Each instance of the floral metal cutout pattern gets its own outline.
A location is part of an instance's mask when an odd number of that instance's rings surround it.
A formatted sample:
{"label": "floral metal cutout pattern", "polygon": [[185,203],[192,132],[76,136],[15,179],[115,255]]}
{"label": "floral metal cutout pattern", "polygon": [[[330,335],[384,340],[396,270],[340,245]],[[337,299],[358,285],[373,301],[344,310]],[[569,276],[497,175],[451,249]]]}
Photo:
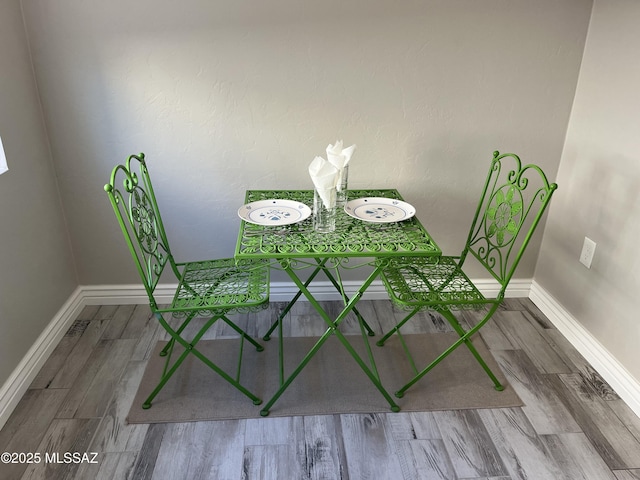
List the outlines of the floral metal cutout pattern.
{"label": "floral metal cutout pattern", "polygon": [[522,166],[519,156],[512,154],[500,154],[495,152],[491,170],[486,183],[485,191],[477,211],[465,252],[470,252],[491,271],[497,280],[502,283],[508,280],[513,273],[533,231],[546,207],[557,184],[550,184],[540,168],[533,164]]}
{"label": "floral metal cutout pattern", "polygon": [[[408,255],[412,253],[432,255],[441,253],[439,249],[415,217],[404,221],[381,224],[374,224],[353,218],[341,210],[337,215],[335,232],[329,233],[319,233],[314,231],[311,218],[285,227],[268,227],[245,223],[236,248],[236,255],[263,258],[279,259],[288,258],[314,258],[318,256],[347,257],[374,257],[378,255]],[[313,190],[300,190],[298,191],[248,191],[246,201],[251,202],[271,198],[278,198],[298,201],[313,206]],[[403,200],[397,190],[349,190],[349,198],[372,197],[384,197]]]}
{"label": "floral metal cutout pattern", "polygon": [[[123,220],[128,219],[132,235],[130,247],[132,253],[135,257],[145,281],[145,286],[152,291],[157,284],[167,261],[169,257],[168,248],[163,240],[152,200],[143,186],[139,184],[138,176],[123,166],[117,166],[113,173],[113,183],[107,186],[111,189],[107,190],[113,197],[114,206]],[[120,171],[123,175],[122,189],[116,188],[115,177]],[[141,173],[144,178],[146,174],[146,169],[142,168]],[[126,227],[123,222],[120,227]]]}
{"label": "floral metal cutout pattern", "polygon": [[487,209],[487,237],[491,239],[495,236],[497,245],[503,246],[518,233],[520,225],[520,220],[523,204],[521,192],[512,185],[508,185],[496,191],[493,197],[493,205]]}
{"label": "floral metal cutout pattern", "polygon": [[184,265],[184,272],[171,306],[174,316],[178,316],[181,311],[191,312],[196,309],[199,315],[212,314],[218,311],[226,311],[231,309],[235,312],[242,313],[264,308],[268,305],[265,301],[268,297],[268,270],[264,261],[244,262],[239,269],[233,259],[222,259],[202,262],[192,262]]}
{"label": "floral metal cutout pattern", "polygon": [[431,309],[436,310],[463,309],[474,309],[481,308],[486,302],[485,298],[474,285],[459,268],[454,257],[428,257],[424,258],[402,258],[390,262],[384,269],[384,283],[394,303],[401,308],[411,310],[418,304],[428,304]]}
{"label": "floral metal cutout pattern", "polygon": [[135,233],[141,247],[146,253],[151,254],[156,253],[158,246],[158,229],[155,214],[147,195],[141,188],[136,187],[133,191],[130,197],[130,214],[132,223],[135,227]]}

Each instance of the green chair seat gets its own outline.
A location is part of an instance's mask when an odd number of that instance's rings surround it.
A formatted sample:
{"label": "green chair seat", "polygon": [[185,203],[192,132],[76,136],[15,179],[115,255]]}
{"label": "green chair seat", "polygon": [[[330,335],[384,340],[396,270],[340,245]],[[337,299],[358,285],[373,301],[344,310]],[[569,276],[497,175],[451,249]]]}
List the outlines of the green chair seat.
{"label": "green chair seat", "polygon": [[258,261],[244,262],[241,266],[237,266],[233,258],[186,263],[183,267],[183,272],[169,311],[178,313],[182,311],[191,312],[196,310],[196,316],[203,316],[221,310],[228,310],[227,314],[234,313],[242,313],[258,309],[265,308],[268,304],[268,287],[269,273],[267,261]]}
{"label": "green chair seat", "polygon": [[394,259],[383,270],[382,279],[391,300],[399,307],[405,310],[411,310],[418,306],[429,305],[432,310],[447,309],[466,309],[481,308],[493,300],[487,300],[458,265],[459,257],[443,257],[407,258]]}

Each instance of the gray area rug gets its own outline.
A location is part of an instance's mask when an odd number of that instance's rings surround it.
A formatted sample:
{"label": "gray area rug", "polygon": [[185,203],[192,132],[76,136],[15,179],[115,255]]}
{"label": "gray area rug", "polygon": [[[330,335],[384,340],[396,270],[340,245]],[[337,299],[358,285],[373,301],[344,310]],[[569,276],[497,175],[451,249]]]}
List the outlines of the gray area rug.
{"label": "gray area rug", "polygon": [[[141,405],[159,381],[165,360],[157,354],[166,342],[159,342],[147,366],[127,419],[128,423],[154,423],[253,418],[259,418],[261,406],[257,406],[191,354],[155,399],[150,409],[144,410]],[[389,405],[336,337],[332,335],[270,410],[270,416],[320,415],[327,414],[390,412]],[[511,407],[524,405],[512,388],[507,384],[504,375],[480,338],[476,338],[474,345],[505,387],[504,391],[496,392],[491,381],[466,348],[460,347],[407,391],[403,398],[394,398],[403,412]],[[259,352],[245,342],[241,379],[246,387],[266,403],[278,389],[278,339],[263,342],[266,350]],[[375,346],[375,338],[370,341],[382,383],[391,395],[411,377],[411,368],[398,339],[395,335],[382,347]],[[404,335],[405,339],[418,364],[424,366],[457,339],[454,333]],[[235,372],[236,354],[240,340],[219,339],[199,342],[198,349],[228,371]],[[289,337],[284,339],[286,373],[291,372],[316,341],[315,337]],[[366,352],[361,336],[348,336],[349,341],[366,361]]]}

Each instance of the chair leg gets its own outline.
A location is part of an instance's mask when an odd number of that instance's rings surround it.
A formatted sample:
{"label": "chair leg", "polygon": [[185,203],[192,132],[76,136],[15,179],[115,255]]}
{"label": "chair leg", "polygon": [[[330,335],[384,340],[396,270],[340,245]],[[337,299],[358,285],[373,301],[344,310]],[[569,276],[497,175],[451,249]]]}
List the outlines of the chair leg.
{"label": "chair leg", "polygon": [[499,303],[495,303],[485,317],[475,326],[465,333],[455,317],[450,311],[441,312],[461,337],[449,347],[411,380],[395,393],[396,397],[402,398],[406,391],[462,344],[465,343],[471,352],[493,382],[496,390],[500,391],[504,390],[504,388],[494,374],[488,367],[471,342],[470,338],[492,317],[493,313],[497,310]]}
{"label": "chair leg", "polygon": [[[194,317],[196,312],[191,312],[176,331],[179,336],[182,332],[189,324]],[[167,344],[160,352],[160,356],[166,356],[169,351],[172,350],[175,340],[172,338]]]}
{"label": "chair leg", "polygon": [[400,328],[408,322],[421,308],[416,308],[412,311],[404,318],[391,330],[380,339],[376,343],[377,346],[383,346],[384,344],[394,333],[399,332]]}
{"label": "chair leg", "polygon": [[[163,327],[172,337],[169,343],[172,344],[171,351],[175,342],[184,347],[184,351],[167,371],[168,362],[159,383],[142,405],[143,410],[151,407],[153,400],[166,384],[190,353],[199,359],[242,393],[251,399],[255,405],[260,405],[263,401],[247,389],[232,377],[195,348],[197,344],[209,328],[218,320],[224,316],[215,316],[209,319],[193,338],[190,343],[181,337],[177,330],[172,329],[161,314],[155,314]],[[249,336],[244,333],[242,340]],[[180,329],[183,330],[184,322]]]}
{"label": "chair leg", "polygon": [[[449,320],[449,322],[460,337],[465,337],[464,343],[493,382],[496,390],[502,391],[504,388],[477,351],[471,340],[462,327],[455,316],[454,316],[450,310],[440,312]],[[485,317],[481,323],[483,325],[491,318],[492,312]]]}
{"label": "chair leg", "polygon": [[221,314],[220,318],[228,325],[238,333],[245,339],[255,346],[256,350],[260,352],[264,350],[264,347],[261,345],[251,336],[231,321],[225,316]]}
{"label": "chair leg", "polygon": [[167,371],[165,365],[165,370],[162,376],[160,381],[156,387],[143,403],[142,406],[143,409],[150,409],[153,400],[162,389],[178,368],[182,363],[189,353],[189,350],[185,350],[182,355],[178,358],[169,370]]}
{"label": "chair leg", "polygon": [[[338,291],[341,295],[343,299],[343,305],[346,306],[350,301],[349,297],[345,293],[342,281],[339,270],[337,267],[335,269],[338,279],[336,280],[328,269],[324,268],[327,277]],[[352,311],[356,316],[361,326],[365,328],[368,336],[375,336],[375,333],[364,319],[360,313],[355,306],[352,309]]]}
{"label": "chair leg", "polygon": [[[345,305],[349,302],[349,298],[344,294],[344,290],[325,265],[329,259],[324,259],[322,260],[316,259],[318,265],[304,283],[304,287],[308,287],[313,279],[314,279],[322,270],[335,288],[340,292],[343,297],[343,301]],[[263,336],[263,340],[268,341],[271,335],[278,325],[278,321],[282,320],[301,296],[302,296],[302,292],[300,289],[280,315],[279,319],[273,323],[267,333]],[[369,336],[375,336],[375,332],[371,329],[358,310],[354,306],[353,312],[361,323],[362,322]]]}

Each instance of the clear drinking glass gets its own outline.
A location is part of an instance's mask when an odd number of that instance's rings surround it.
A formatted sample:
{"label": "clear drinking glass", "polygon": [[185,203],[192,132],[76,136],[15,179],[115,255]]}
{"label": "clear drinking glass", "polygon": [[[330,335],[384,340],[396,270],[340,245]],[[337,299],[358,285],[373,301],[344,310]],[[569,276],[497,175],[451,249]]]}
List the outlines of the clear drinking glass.
{"label": "clear drinking glass", "polygon": [[331,208],[327,208],[317,190],[314,190],[313,219],[313,226],[315,231],[322,233],[329,233],[335,231],[337,210],[336,203],[336,189],[334,188],[328,192],[331,202],[335,206]]}
{"label": "clear drinking glass", "polygon": [[347,164],[343,168],[341,180],[340,184],[337,189],[337,199],[336,203],[339,208],[343,208],[347,201],[348,177],[348,172],[349,168]]}

